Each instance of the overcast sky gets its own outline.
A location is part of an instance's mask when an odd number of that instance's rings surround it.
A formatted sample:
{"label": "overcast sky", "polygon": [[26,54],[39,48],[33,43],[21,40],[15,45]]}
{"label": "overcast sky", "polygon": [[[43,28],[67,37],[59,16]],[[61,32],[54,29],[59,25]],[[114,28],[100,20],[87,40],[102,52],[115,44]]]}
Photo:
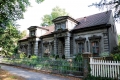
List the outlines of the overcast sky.
{"label": "overcast sky", "polygon": [[[31,0],[31,7],[28,7],[26,12],[24,14],[24,19],[19,20],[18,23],[20,26],[19,30],[20,29],[21,31],[26,30],[27,30],[28,27],[33,26],[40,26],[41,22],[41,17],[42,19],[43,15],[48,14],[50,14],[53,8],[57,6],[61,7],[59,8],[64,8],[66,11],[67,12],[69,13],[71,17],[76,18],[74,19],[78,18],[91,15],[94,14],[105,11],[106,10],[100,10],[94,7],[88,7],[88,5],[92,4],[92,3],[100,0],[46,0],[40,4],[38,4],[34,2],[36,0]],[[118,23],[116,25],[117,31],[120,35],[120,22],[118,25]]]}

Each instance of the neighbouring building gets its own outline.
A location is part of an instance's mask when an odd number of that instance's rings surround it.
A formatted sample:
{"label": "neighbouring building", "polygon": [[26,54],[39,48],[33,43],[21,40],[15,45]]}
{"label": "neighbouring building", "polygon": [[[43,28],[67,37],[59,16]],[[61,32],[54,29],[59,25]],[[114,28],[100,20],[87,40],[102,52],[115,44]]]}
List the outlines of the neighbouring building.
{"label": "neighbouring building", "polygon": [[74,55],[78,53],[80,53],[89,52],[93,54],[93,56],[98,56],[102,53],[106,52],[110,53],[112,51],[113,47],[117,46],[117,35],[115,23],[112,13],[111,9],[110,11],[108,11],[92,15],[88,16],[82,18],[74,19],[69,16],[60,16],[53,20],[54,26],[43,27],[33,26],[32,26],[28,28],[29,32],[29,36],[27,36],[24,38],[18,41],[19,45],[19,51],[21,51],[28,55],[32,55],[34,54],[40,57],[44,56],[42,55],[58,54],[60,58],[64,54],[66,58],[70,58]]}

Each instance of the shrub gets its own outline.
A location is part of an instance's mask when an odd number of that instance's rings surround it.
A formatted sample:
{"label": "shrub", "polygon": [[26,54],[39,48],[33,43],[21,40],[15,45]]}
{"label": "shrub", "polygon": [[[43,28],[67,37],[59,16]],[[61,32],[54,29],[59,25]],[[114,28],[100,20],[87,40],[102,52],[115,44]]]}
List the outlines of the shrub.
{"label": "shrub", "polygon": [[120,53],[120,45],[115,47],[114,47],[112,51],[112,54]]}
{"label": "shrub", "polygon": [[65,55],[63,53],[62,58],[63,59],[65,59]]}
{"label": "shrub", "polygon": [[78,53],[75,57],[74,61],[75,59],[75,61],[79,61],[83,60],[82,54]]}
{"label": "shrub", "polygon": [[53,53],[49,56],[52,58],[56,57],[55,56],[55,54]]}
{"label": "shrub", "polygon": [[49,54],[48,53],[44,53],[43,56],[44,57],[49,57]]}
{"label": "shrub", "polygon": [[58,59],[59,57],[58,53],[55,57],[55,59]]}
{"label": "shrub", "polygon": [[109,55],[109,53],[108,52],[104,52],[100,54],[100,57],[108,57]]}
{"label": "shrub", "polygon": [[20,58],[22,59],[26,57],[27,56],[23,53],[20,53]]}
{"label": "shrub", "polygon": [[112,54],[113,59],[117,61],[120,61],[120,53],[115,53],[117,54]]}
{"label": "shrub", "polygon": [[35,60],[39,59],[38,58],[38,56],[34,55],[33,54],[30,58],[30,59]]}

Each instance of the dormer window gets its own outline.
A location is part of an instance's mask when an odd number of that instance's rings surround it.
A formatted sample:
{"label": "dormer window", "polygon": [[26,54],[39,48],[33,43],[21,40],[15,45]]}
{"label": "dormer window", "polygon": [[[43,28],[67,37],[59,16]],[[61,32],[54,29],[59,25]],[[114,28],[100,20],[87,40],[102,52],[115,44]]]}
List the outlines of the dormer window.
{"label": "dormer window", "polygon": [[65,22],[61,22],[63,23],[56,23],[56,31],[61,29],[65,29],[66,27],[66,26]]}
{"label": "dormer window", "polygon": [[35,30],[31,30],[33,31],[30,31],[30,35],[33,36],[35,36]]}
{"label": "dormer window", "polygon": [[70,30],[74,28],[79,22],[76,20],[68,16],[62,16],[58,17],[51,21],[55,24],[55,31],[63,29],[67,29]]}

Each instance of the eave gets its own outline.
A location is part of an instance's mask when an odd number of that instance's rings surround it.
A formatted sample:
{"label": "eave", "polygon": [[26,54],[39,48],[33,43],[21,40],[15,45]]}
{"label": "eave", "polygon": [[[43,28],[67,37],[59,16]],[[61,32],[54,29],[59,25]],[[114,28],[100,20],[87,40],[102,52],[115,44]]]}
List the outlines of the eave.
{"label": "eave", "polygon": [[76,29],[71,30],[70,32],[73,33],[78,33],[82,32],[91,31],[95,30],[108,28],[111,27],[111,24],[103,24],[99,25],[88,27]]}

